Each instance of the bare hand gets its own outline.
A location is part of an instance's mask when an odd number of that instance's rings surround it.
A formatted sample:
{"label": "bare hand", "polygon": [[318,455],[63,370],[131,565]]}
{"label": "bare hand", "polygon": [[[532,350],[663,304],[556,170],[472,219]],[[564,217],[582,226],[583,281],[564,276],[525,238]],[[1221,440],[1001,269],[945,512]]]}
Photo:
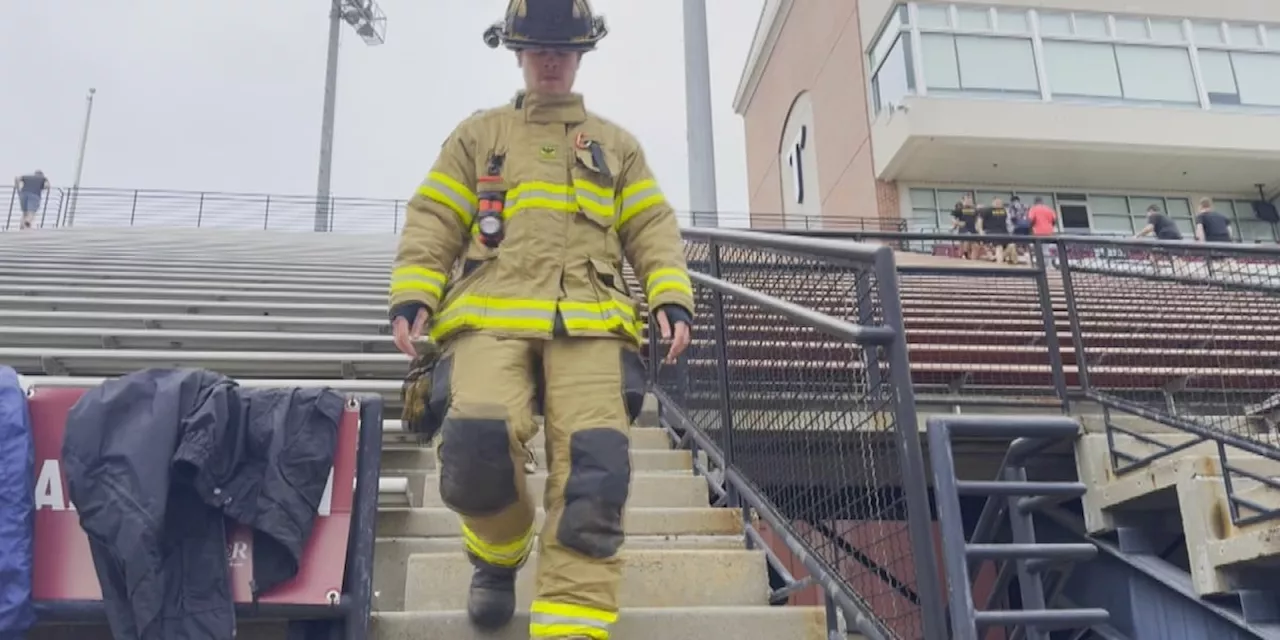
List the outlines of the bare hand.
{"label": "bare hand", "polygon": [[660,309],[656,313],[662,339],[671,341],[671,345],[664,361],[667,364],[673,364],[682,353],[686,350],[690,343],[690,328],[688,324],[681,322],[675,324],[674,331],[665,311]]}
{"label": "bare hand", "polygon": [[413,342],[421,337],[429,315],[424,308],[417,315],[411,328],[403,317],[396,317],[392,323],[394,345],[410,359],[416,358],[418,354]]}

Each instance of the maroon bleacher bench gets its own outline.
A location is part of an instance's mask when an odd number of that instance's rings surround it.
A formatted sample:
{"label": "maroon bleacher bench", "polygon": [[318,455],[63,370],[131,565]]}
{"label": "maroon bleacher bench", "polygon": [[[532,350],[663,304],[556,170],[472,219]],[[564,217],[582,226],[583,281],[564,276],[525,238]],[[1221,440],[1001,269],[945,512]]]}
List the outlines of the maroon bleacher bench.
{"label": "maroon bleacher bench", "polygon": [[[238,620],[278,620],[290,624],[289,638],[366,640],[372,594],[372,560],[382,429],[382,399],[377,396],[350,396],[339,426],[337,447],[330,476],[296,578],[259,597],[257,604],[251,601],[253,531],[243,525],[228,523],[228,560]],[[32,594],[41,625],[70,622],[106,624],[105,609],[87,538],[67,494],[65,476],[61,469],[60,456],[68,413],[87,388],[36,388],[27,395],[36,453],[35,526]]]}

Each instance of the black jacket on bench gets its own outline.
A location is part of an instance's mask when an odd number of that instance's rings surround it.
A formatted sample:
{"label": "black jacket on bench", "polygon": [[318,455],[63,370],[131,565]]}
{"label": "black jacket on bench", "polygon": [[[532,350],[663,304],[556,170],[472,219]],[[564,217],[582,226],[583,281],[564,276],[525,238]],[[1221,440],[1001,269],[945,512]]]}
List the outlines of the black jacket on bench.
{"label": "black jacket on bench", "polygon": [[88,538],[112,633],[116,640],[228,640],[233,637],[235,621],[228,566],[226,517],[253,528],[253,597],[295,577],[331,469],[345,397],[329,389],[241,389],[229,378],[204,370],[146,369],[107,382],[86,392],[69,413],[62,453],[69,494]]}

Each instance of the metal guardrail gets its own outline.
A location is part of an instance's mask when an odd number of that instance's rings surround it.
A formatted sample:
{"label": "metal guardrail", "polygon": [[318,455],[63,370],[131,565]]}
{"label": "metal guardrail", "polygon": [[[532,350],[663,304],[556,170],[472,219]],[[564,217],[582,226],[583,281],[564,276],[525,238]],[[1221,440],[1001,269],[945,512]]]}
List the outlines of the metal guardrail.
{"label": "metal guardrail", "polygon": [[[81,188],[77,190],[57,188],[46,192],[33,225],[38,228],[164,227],[220,228],[313,231],[318,200],[313,196],[141,189]],[[331,214],[329,232],[398,232],[407,200],[335,197],[324,203]],[[3,230],[17,230],[22,217],[16,191],[11,188],[7,198],[7,211]]]}
{"label": "metal guardrail", "polygon": [[[875,639],[946,637],[946,626],[920,440],[918,435],[893,252],[886,248],[835,241],[723,230],[695,229],[684,233],[692,251],[703,256],[704,269],[692,272],[699,315],[714,318],[712,336],[698,339],[675,367],[649,367],[666,426],[685,444],[706,453],[712,467],[697,470],[707,477],[721,505],[742,508],[747,546],[762,549],[786,584],[771,595],[776,602],[816,582],[826,597],[828,630],[838,630],[837,608],[850,628]],[[848,314],[828,314],[752,289],[752,272],[737,265],[781,260],[794,270],[831,283],[850,281],[862,295],[849,301]],[[776,532],[812,575],[797,581],[766,545],[754,523],[757,519]],[[782,346],[751,334],[761,322],[792,328],[792,341]],[[805,360],[829,352],[843,353],[853,367],[811,367]],[[814,492],[808,487],[823,470],[836,473],[835,490]],[[805,447],[814,457],[780,455],[779,447]],[[777,347],[800,352],[787,362]],[[650,351],[650,362],[659,362],[659,353]]]}

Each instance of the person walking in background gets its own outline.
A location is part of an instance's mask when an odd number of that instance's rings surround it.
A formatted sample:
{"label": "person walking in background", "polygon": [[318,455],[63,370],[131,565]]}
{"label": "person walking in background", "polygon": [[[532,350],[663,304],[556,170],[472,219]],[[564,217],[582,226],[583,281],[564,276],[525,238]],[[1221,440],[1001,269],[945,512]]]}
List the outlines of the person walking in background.
{"label": "person walking in background", "polygon": [[[1140,238],[1154,234],[1158,240],[1173,241],[1181,241],[1183,237],[1175,222],[1162,212],[1159,206],[1153,204],[1147,208],[1147,216],[1148,224],[1135,235]],[[1162,251],[1156,248],[1151,252],[1150,257],[1153,270],[1159,273]],[[1172,271],[1177,272],[1178,262],[1175,256],[1170,254],[1167,258]]]}
{"label": "person walking in background", "polygon": [[22,216],[21,220],[20,229],[31,229],[34,222],[34,218],[39,209],[45,191],[49,189],[50,183],[41,170],[36,170],[33,174],[16,177],[14,183]]}
{"label": "person walking in background", "polygon": [[1016,264],[1016,255],[1013,244],[1008,241],[1009,231],[1009,211],[1004,202],[1001,198],[995,198],[989,206],[984,207],[980,210],[979,223],[979,232],[984,235],[995,236],[997,240],[991,240],[986,243],[992,248],[994,262]]}
{"label": "person walking in background", "polygon": [[[1195,236],[1198,241],[1212,243],[1234,243],[1233,230],[1230,221],[1227,217],[1214,209],[1214,201],[1206,196],[1199,201],[1199,209],[1195,219]],[[1210,277],[1214,276],[1215,263],[1223,259],[1219,256],[1215,256],[1211,250],[1204,256],[1206,270]]]}
{"label": "person walking in background", "polygon": [[[973,196],[967,193],[963,195],[962,200],[957,202],[952,212],[953,222],[952,231],[965,235],[978,235],[978,211],[974,204]],[[961,246],[962,258],[979,260],[981,249],[980,245],[974,241],[962,241]]]}
{"label": "person walking in background", "polygon": [[1227,243],[1233,242],[1232,228],[1229,219],[1224,215],[1214,209],[1214,203],[1212,199],[1206,197],[1201,199],[1199,203],[1199,210],[1195,218],[1195,237],[1202,242]]}
{"label": "person walking in background", "polygon": [[[1056,211],[1045,204],[1043,197],[1035,197],[1032,206],[1027,214],[1027,220],[1030,227],[1031,235],[1037,238],[1046,239],[1054,234],[1056,230]],[[1042,242],[1040,246],[1046,266],[1054,264],[1050,251],[1049,242]]]}

